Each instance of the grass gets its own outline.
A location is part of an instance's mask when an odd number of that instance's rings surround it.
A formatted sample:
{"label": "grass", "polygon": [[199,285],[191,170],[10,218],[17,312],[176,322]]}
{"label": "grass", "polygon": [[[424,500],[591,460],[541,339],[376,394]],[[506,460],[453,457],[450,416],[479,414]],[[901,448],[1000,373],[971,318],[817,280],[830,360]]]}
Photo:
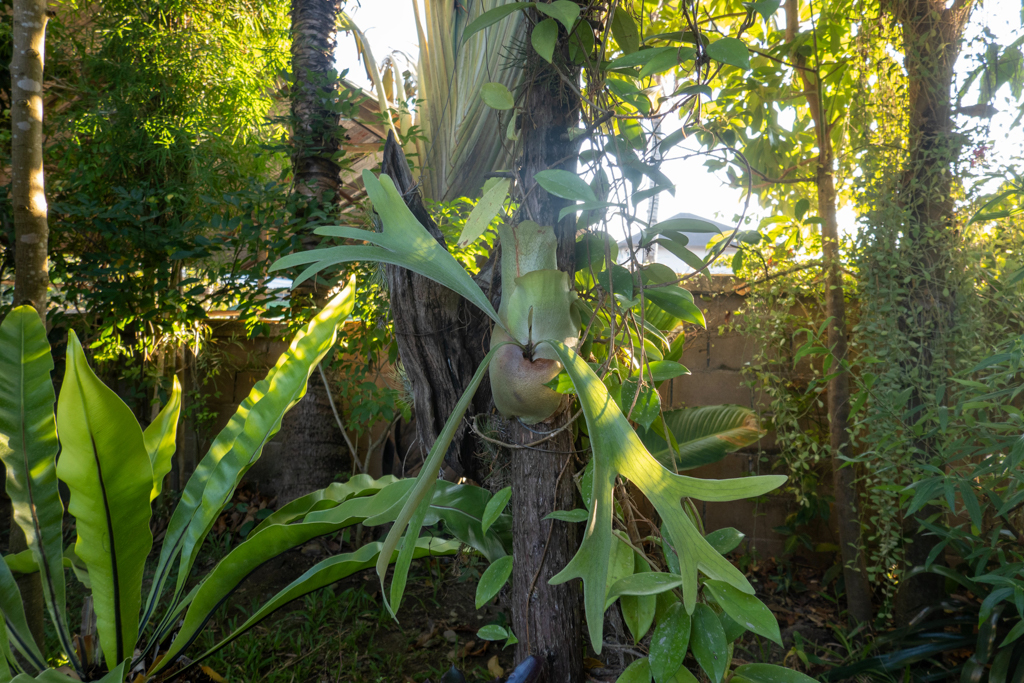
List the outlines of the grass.
{"label": "grass", "polygon": [[[497,653],[507,668],[511,663],[512,649],[500,654],[497,644],[490,645],[479,656],[466,653],[480,651],[486,643],[475,639],[475,629],[487,622],[472,609],[472,582],[459,582],[445,572],[442,564],[417,562],[410,580],[410,588],[396,624],[379,601],[375,575],[359,576],[305,597],[273,616],[203,662],[228,681],[251,683],[291,683],[295,681],[366,683],[436,680],[454,663],[470,681],[491,681],[494,677],[486,669],[486,660]],[[229,633],[260,605],[256,598],[245,605],[230,605],[206,628],[191,652],[195,657]]]}
{"label": "grass", "polygon": [[[368,640],[372,644],[376,631],[383,625],[379,607],[361,586],[337,591],[331,587],[303,598],[301,607],[276,620],[259,625],[205,663],[229,680],[286,683],[292,681],[353,680],[357,671],[363,680],[390,680],[388,671],[402,664],[374,655],[374,647],[359,653],[361,643]],[[259,606],[254,600],[249,609],[207,629],[196,649],[198,653],[213,645],[217,638],[230,632]]]}

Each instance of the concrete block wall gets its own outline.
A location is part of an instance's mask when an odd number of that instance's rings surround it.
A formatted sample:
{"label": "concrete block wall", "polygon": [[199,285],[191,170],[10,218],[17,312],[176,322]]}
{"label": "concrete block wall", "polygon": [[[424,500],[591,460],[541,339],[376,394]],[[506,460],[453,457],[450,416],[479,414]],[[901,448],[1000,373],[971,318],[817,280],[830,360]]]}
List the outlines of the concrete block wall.
{"label": "concrete block wall", "polygon": [[[769,402],[763,393],[746,386],[741,369],[754,358],[756,340],[728,329],[744,305],[744,296],[733,291],[734,281],[732,277],[713,276],[699,281],[689,287],[706,318],[707,329],[687,324],[683,356],[680,361],[692,373],[674,379],[661,387],[663,405],[675,408],[727,404],[739,405],[757,411],[768,407]],[[743,501],[699,504],[708,531],[733,526],[745,534],[750,545],[762,557],[781,556],[786,539],[772,529],[784,525],[794,503],[789,496],[777,495],[758,501]],[[787,474],[773,466],[779,450],[770,432],[759,443],[729,455],[720,462],[687,472],[691,476],[713,479],[723,479],[759,474]],[[837,532],[828,525],[820,524],[810,529],[809,534],[815,543],[837,543]],[[831,563],[833,554],[800,551],[802,558],[814,563]]]}

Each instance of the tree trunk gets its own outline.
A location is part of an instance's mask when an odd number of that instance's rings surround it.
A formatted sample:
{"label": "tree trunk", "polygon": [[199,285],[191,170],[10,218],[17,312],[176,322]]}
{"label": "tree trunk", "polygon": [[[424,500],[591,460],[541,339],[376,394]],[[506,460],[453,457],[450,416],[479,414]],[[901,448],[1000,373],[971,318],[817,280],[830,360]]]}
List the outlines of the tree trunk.
{"label": "tree trunk", "polygon": [[[15,284],[13,298],[15,305],[31,304],[46,323],[48,279],[48,229],[43,160],[43,70],[45,50],[45,32],[48,16],[45,0],[15,0],[13,4],[13,53],[10,69],[12,84],[11,116],[12,120],[11,198],[13,205],[15,237]],[[44,638],[43,615],[45,611],[40,574],[19,575],[18,582],[30,628],[37,643],[43,648]],[[15,522],[12,513],[9,552],[16,553],[28,548],[24,534]]]}
{"label": "tree trunk", "polygon": [[[516,663],[535,653],[544,660],[549,683],[574,683],[584,680],[583,658],[584,650],[583,625],[579,582],[571,582],[553,586],[547,581],[567,564],[579,547],[575,526],[543,519],[550,511],[576,508],[573,480],[575,457],[571,428],[536,447],[512,450],[512,463],[514,554],[515,559],[512,589],[513,627],[519,642],[516,649]],[[550,66],[531,51],[523,85],[527,98],[522,104],[522,158],[519,168],[519,182],[522,198],[520,218],[554,226],[558,244],[557,263],[560,270],[573,274],[575,263],[575,216],[558,221],[558,211],[570,203],[547,193],[533,181],[537,172],[553,168],[577,172],[577,145],[568,139],[568,130],[578,125],[580,112],[578,99]],[[512,442],[520,445],[537,441],[544,433],[564,427],[571,416],[567,404],[546,422],[528,427],[516,420],[511,421]],[[566,34],[559,28],[561,39],[554,62],[563,70],[568,63]],[[574,69],[567,79],[576,79]]]}
{"label": "tree trunk", "polygon": [[[291,0],[291,46],[293,81],[290,94],[292,122],[291,136],[294,191],[307,200],[299,209],[299,217],[308,221],[300,227],[305,248],[314,248],[320,240],[311,234],[319,215],[331,216],[340,198],[340,165],[333,159],[340,150],[339,115],[330,106],[339,85],[335,68],[336,28],[342,0]],[[289,500],[331,483],[342,468],[342,453],[346,451],[327,398],[327,391],[318,372],[314,372],[308,381],[306,397],[289,415],[281,430],[292,434],[283,441],[289,460],[302,463],[301,467],[291,467],[291,474],[278,481],[277,494],[281,501]],[[311,295],[314,305],[322,305],[326,293],[314,279],[296,289],[297,301]]]}
{"label": "tree trunk", "polygon": [[[797,51],[795,60],[814,125],[819,153],[817,160],[815,178],[819,216],[822,220],[822,246],[826,285],[825,298],[828,318],[828,346],[831,351],[834,376],[828,381],[827,396],[835,510],[839,535],[848,613],[855,622],[869,622],[873,616],[871,587],[868,578],[866,560],[863,550],[854,469],[843,460],[852,455],[849,428],[850,399],[849,374],[844,368],[848,353],[848,331],[845,308],[845,291],[843,286],[834,176],[835,155],[831,137],[831,124],[822,111],[823,102],[817,75],[807,71],[807,58]],[[786,0],[787,23],[785,40],[792,41],[796,36],[799,25],[799,0]]]}
{"label": "tree trunk", "polygon": [[308,382],[306,395],[283,417],[279,437],[268,443],[266,455],[257,462],[246,477],[260,481],[261,493],[277,496],[277,506],[285,504],[301,496],[329,485],[345,470],[349,451],[332,413],[326,387],[319,372],[315,369]]}
{"label": "tree trunk", "polygon": [[296,191],[317,201],[336,201],[340,184],[340,166],[332,159],[341,146],[338,131],[338,115],[324,104],[333,98],[337,85],[335,71],[336,23],[340,7],[340,0],[292,0],[291,8],[292,30],[292,69],[294,81],[291,87],[292,137],[292,166]]}
{"label": "tree trunk", "polygon": [[15,0],[14,5],[13,56],[10,68],[12,76],[12,197],[15,232],[15,279],[14,304],[31,303],[45,322],[49,280],[47,260],[48,238],[47,207],[44,186],[43,151],[43,68],[47,17],[46,2],[42,0]]}
{"label": "tree trunk", "polygon": [[[956,322],[956,286],[951,276],[955,270],[955,221],[953,197],[953,166],[960,154],[962,138],[954,132],[951,96],[955,64],[973,1],[958,0],[948,8],[943,0],[903,0],[888,8],[902,25],[905,60],[908,77],[909,143],[898,200],[904,223],[900,252],[913,276],[899,309],[902,334],[916,342],[917,353],[905,371],[908,383],[914,383],[906,413],[920,421],[924,409],[934,404],[948,368],[948,348]],[[907,624],[921,608],[939,601],[943,594],[943,577],[925,573],[901,582],[896,598],[895,615],[898,624]],[[923,564],[939,539],[923,532],[920,522],[937,511],[927,507],[906,521],[905,532],[908,540],[903,571]],[[929,435],[913,440],[914,456],[928,462],[942,453],[938,437]]]}
{"label": "tree trunk", "polygon": [[866,561],[861,538],[861,525],[858,512],[858,497],[854,470],[845,459],[853,456],[849,428],[850,398],[849,373],[843,367],[848,355],[847,329],[836,211],[836,198],[831,158],[820,155],[816,178],[817,182],[819,214],[822,218],[823,257],[826,274],[826,312],[829,317],[828,340],[835,376],[828,381],[827,393],[832,459],[833,489],[842,560],[848,612],[853,621],[863,623],[873,619],[872,591],[868,578]]}
{"label": "tree trunk", "polygon": [[[481,311],[453,291],[434,281],[400,267],[387,265],[385,269],[399,355],[412,387],[416,420],[417,437],[424,449],[430,449],[489,349],[491,320]],[[414,215],[440,245],[445,246],[444,237],[426,210],[401,148],[390,131],[385,145],[382,171],[391,177]],[[464,476],[480,482],[486,474],[475,457],[479,444],[463,423],[456,433],[445,457],[445,462],[457,476]],[[492,260],[477,277],[478,283],[497,307],[500,296],[500,267]],[[470,410],[474,413],[490,412],[489,382],[486,378],[477,392]]]}
{"label": "tree trunk", "polygon": [[[542,519],[554,510],[568,510],[578,507],[573,477],[575,456],[572,429],[567,429],[536,447],[513,450],[511,457],[511,477],[513,489],[513,571],[512,586],[513,630],[519,641],[516,647],[516,664],[536,654],[545,662],[548,683],[574,683],[584,680],[582,659],[584,654],[583,621],[578,581],[549,586],[548,580],[568,564],[578,548],[577,525]],[[520,444],[532,443],[543,437],[543,433],[564,425],[570,414],[562,410],[549,421],[528,429],[517,421],[512,422],[513,443]]]}

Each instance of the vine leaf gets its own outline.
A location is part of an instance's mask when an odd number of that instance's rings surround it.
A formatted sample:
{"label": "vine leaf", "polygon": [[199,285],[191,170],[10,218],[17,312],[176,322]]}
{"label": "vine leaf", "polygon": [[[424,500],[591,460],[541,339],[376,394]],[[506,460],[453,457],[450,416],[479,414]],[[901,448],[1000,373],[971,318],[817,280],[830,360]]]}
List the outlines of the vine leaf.
{"label": "vine leaf", "polygon": [[614,14],[611,27],[614,38],[621,48],[624,54],[631,54],[636,52],[640,46],[640,38],[639,31],[633,19],[627,9],[619,9]]}
{"label": "vine leaf", "polygon": [[580,5],[570,0],[555,0],[554,2],[548,3],[535,3],[534,6],[537,11],[556,19],[565,27],[567,33],[571,33],[578,18],[581,10]]}
{"label": "vine leaf", "polygon": [[690,646],[695,658],[712,683],[720,683],[724,676],[727,665],[727,639],[719,617],[708,605],[702,603],[697,605],[692,618],[692,629]]}
{"label": "vine leaf", "polygon": [[769,609],[759,600],[754,596],[737,591],[732,585],[713,580],[705,581],[705,587],[725,613],[742,627],[775,642],[781,646],[782,642],[777,620]]}
{"label": "vine leaf", "polygon": [[664,617],[658,625],[651,642],[649,657],[652,675],[656,683],[668,683],[669,677],[681,666],[686,653],[690,638],[691,620],[680,603],[674,603],[666,612]]}
{"label": "vine leaf", "polygon": [[497,520],[511,498],[512,492],[511,486],[507,486],[495,493],[487,503],[485,509],[482,519],[482,529],[485,534],[488,529]]}
{"label": "vine leaf", "polygon": [[741,40],[734,38],[722,38],[708,45],[707,50],[708,56],[717,61],[743,69],[750,69],[749,54],[747,47]]}
{"label": "vine leaf", "polygon": [[815,683],[815,679],[792,669],[776,665],[759,663],[741,665],[735,671],[733,676],[730,680],[739,683]]}
{"label": "vine leaf", "polygon": [[537,172],[533,177],[543,189],[555,196],[575,201],[594,202],[598,201],[593,189],[575,173],[559,169],[552,169]]}
{"label": "vine leaf", "polygon": [[555,585],[578,577],[584,582],[584,600],[591,644],[599,654],[603,643],[603,617],[612,543],[613,489],[618,475],[632,481],[649,499],[662,518],[671,543],[679,556],[684,607],[691,615],[695,607],[698,588],[698,571],[713,579],[720,580],[747,594],[753,594],[754,590],[742,573],[712,547],[694,526],[680,505],[680,499],[686,497],[712,502],[731,501],[764,494],[783,485],[785,476],[762,476],[728,480],[704,480],[674,474],[666,469],[648,452],[615,403],[604,384],[583,359],[563,343],[547,340],[556,352],[575,386],[586,421],[593,449],[593,476],[590,485],[590,514],[581,546],[569,564],[550,581]]}
{"label": "vine leaf", "polygon": [[528,3],[511,3],[499,6],[483,13],[473,21],[465,28],[462,39],[464,41],[468,40],[471,36],[483,29],[496,23],[515,12],[527,9],[534,6],[534,2]]}
{"label": "vine leaf", "polygon": [[693,302],[692,294],[680,287],[673,286],[645,289],[644,294],[649,300],[667,312],[683,321],[706,327],[706,321],[702,312]]}
{"label": "vine leaf", "polygon": [[531,33],[531,43],[538,54],[550,64],[553,58],[553,54],[558,34],[558,29],[556,21],[551,17],[542,21],[536,25]]}
{"label": "vine leaf", "polygon": [[513,559],[511,555],[506,555],[492,563],[483,574],[478,583],[475,598],[475,605],[478,610],[495,597],[508,580],[513,568]]}
{"label": "vine leaf", "polygon": [[489,82],[480,87],[480,93],[481,99],[490,107],[497,110],[509,110],[513,108],[515,104],[514,98],[510,91],[504,84],[497,82]]}

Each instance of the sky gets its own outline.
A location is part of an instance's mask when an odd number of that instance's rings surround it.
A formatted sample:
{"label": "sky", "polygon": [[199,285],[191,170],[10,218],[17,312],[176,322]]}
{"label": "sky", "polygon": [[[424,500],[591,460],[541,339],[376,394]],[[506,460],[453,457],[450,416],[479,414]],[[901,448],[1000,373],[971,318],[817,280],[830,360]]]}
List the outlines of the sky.
{"label": "sky", "polygon": [[[723,184],[722,179],[704,168],[702,159],[664,161],[662,171],[677,183],[675,197],[662,192],[658,209],[658,218],[663,220],[682,212],[729,222],[741,211],[743,200],[742,191]],[[364,0],[360,3],[351,0],[346,7],[347,13],[365,34],[378,63],[388,54],[397,51],[408,56],[411,65],[415,63],[418,41],[412,2],[421,0]],[[986,27],[1003,46],[1024,34],[1021,28],[1022,0],[987,0],[973,14],[969,28],[967,45],[958,62],[961,72],[971,63],[972,38],[977,37]],[[1013,106],[1005,102],[1007,93],[1005,87],[995,101],[999,113],[990,121],[994,144],[988,154],[991,164],[1009,160],[1013,156],[1020,157],[1024,149],[1024,130],[1009,131],[1009,126],[1018,113]],[[341,34],[337,54],[339,68],[349,68],[349,80],[370,89],[371,85],[360,62],[350,34]],[[856,215],[850,206],[840,210],[840,229],[848,235],[856,231]],[[751,207],[754,217],[766,216],[752,199]],[[668,134],[672,129],[667,121],[663,133]],[[965,103],[974,103],[969,96]]]}

